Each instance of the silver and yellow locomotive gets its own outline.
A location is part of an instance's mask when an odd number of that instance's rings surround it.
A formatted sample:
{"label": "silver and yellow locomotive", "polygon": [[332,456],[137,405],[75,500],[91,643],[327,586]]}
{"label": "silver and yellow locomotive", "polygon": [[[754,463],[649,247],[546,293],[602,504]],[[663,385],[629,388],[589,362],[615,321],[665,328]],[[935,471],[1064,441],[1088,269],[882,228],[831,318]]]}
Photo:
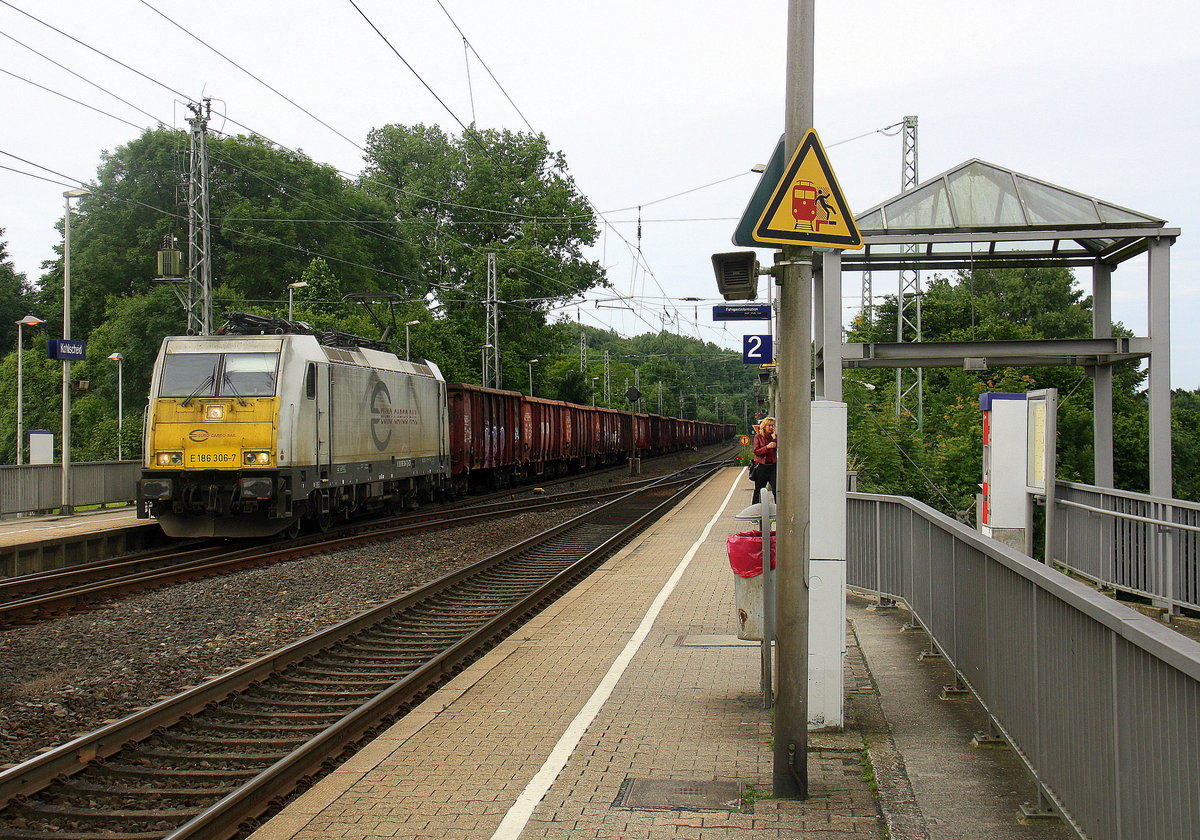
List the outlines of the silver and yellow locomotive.
{"label": "silver and yellow locomotive", "polygon": [[310,333],[169,337],[164,340],[153,374],[146,422],[143,474],[138,486],[138,516],[158,519],[168,536],[262,536],[297,530],[304,519],[321,528],[363,510],[404,508],[411,500],[439,496],[450,477],[446,382],[433,362],[411,363],[385,351],[364,346],[328,347]]}

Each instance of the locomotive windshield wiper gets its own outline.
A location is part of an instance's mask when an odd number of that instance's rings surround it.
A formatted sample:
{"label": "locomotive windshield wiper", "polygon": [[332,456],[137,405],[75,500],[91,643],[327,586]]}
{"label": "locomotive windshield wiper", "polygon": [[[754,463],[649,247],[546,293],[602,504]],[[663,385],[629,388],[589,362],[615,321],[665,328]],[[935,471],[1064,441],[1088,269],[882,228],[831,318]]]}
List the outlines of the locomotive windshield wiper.
{"label": "locomotive windshield wiper", "polygon": [[229,374],[225,373],[222,378],[223,384],[228,385],[229,389],[233,392],[238,401],[239,405],[244,406],[249,405],[236,388]]}
{"label": "locomotive windshield wiper", "polygon": [[204,388],[212,384],[214,380],[214,376],[210,375],[195,388],[181,404],[182,407],[186,407]]}

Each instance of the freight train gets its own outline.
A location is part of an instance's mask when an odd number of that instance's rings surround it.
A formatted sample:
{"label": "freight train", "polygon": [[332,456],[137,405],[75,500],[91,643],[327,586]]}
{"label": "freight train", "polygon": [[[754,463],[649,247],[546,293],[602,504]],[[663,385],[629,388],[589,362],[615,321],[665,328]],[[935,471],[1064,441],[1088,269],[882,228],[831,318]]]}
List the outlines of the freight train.
{"label": "freight train", "polygon": [[137,501],[138,518],[156,518],[169,536],[255,537],[298,532],[304,523],[318,530],[362,513],[404,510],[424,502],[582,470],[637,457],[719,442],[733,436],[733,426],[589,407],[471,385],[447,383],[435,363],[404,361],[378,344],[337,333],[312,334],[279,328],[266,333],[164,338],[153,372],[145,425],[144,460]]}

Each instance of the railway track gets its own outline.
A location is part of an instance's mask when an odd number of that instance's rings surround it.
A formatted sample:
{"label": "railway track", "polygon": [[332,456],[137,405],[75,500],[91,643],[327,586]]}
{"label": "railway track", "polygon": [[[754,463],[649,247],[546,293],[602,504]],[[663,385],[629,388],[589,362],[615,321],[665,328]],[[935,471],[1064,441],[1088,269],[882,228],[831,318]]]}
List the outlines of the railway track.
{"label": "railway track", "polygon": [[712,472],[693,468],[689,477],[650,483],[552,529],[385,604],[0,773],[0,840],[143,840],[234,837],[352,751],[356,745],[409,709],[578,581]]}
{"label": "railway track", "polygon": [[208,543],[165,552],[157,551],[0,580],[0,627],[50,618],[124,594],[276,562],[281,562],[367,540],[384,539],[418,532],[455,527],[528,512],[614,498],[655,480],[647,480],[604,491],[586,490],[477,504],[466,507],[425,511],[392,518],[355,523],[331,533],[276,543],[241,547],[225,542],[215,545]]}

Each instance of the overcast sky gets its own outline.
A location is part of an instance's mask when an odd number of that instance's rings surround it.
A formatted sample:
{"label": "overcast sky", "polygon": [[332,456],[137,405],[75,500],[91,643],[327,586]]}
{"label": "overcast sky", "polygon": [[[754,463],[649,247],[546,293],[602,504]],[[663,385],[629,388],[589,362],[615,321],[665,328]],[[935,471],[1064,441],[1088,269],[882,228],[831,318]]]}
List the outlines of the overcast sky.
{"label": "overcast sky", "polygon": [[[750,166],[766,161],[783,128],[786,2],[512,0],[508,4],[475,0],[206,0],[0,0],[0,104],[0,225],[15,267],[35,280],[57,242],[65,187],[94,178],[102,153],[130,141],[156,120],[182,128],[187,112],[179,95],[214,98],[214,130],[244,134],[237,123],[350,174],[360,172],[366,132],[385,123],[437,123],[455,133],[463,123],[542,132],[565,156],[578,185],[608,221],[594,257],[603,261],[618,292],[634,299],[634,311],[584,302],[570,316],[629,335],[658,329],[667,317],[682,332],[736,348],[754,323],[713,324],[710,306],[718,300],[708,258],[731,249],[730,234],[756,182]],[[964,3],[951,1],[818,3],[815,122],[850,206],[857,213],[900,192],[901,137],[875,132],[911,114],[919,118],[919,173],[922,181],[974,157],[1166,220],[1183,233],[1172,251],[1173,385],[1200,388],[1200,294],[1193,279],[1200,264],[1200,181],[1194,132],[1200,91],[1200,14],[1194,1]],[[1145,260],[1141,257],[1114,275],[1114,318],[1145,335]],[[188,35],[189,31],[344,135],[348,142]],[[859,305],[859,277],[845,277],[847,319]],[[875,294],[895,293],[895,275],[875,274]],[[637,210],[642,206],[641,258],[637,257]]]}

